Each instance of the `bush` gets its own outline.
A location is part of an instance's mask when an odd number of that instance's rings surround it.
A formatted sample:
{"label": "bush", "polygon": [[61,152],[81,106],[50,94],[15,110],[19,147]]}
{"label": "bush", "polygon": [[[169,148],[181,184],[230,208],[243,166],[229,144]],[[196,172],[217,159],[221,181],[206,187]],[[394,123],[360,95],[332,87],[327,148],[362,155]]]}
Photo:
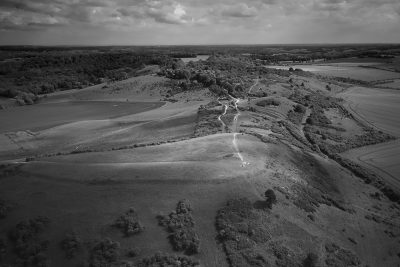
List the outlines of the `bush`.
{"label": "bush", "polygon": [[199,238],[197,234],[194,229],[194,221],[192,215],[192,210],[190,204],[187,200],[182,200],[177,203],[176,211],[171,213],[167,216],[158,216],[159,224],[163,226],[171,233],[169,236],[170,241],[172,244],[174,249],[178,251],[185,251],[188,255],[194,254],[199,252],[200,242]]}
{"label": "bush", "polygon": [[21,222],[16,225],[15,229],[11,230],[9,234],[10,239],[14,242],[15,247],[15,251],[17,255],[17,261],[20,265],[33,267],[38,266],[43,267],[50,266],[50,263],[45,253],[48,248],[48,241],[43,241],[38,239],[38,234],[44,231],[45,228],[49,225],[50,221],[47,217],[36,217],[36,218]]}
{"label": "bush", "polygon": [[262,107],[271,106],[271,105],[274,106],[279,106],[280,104],[279,100],[271,98],[267,99],[265,99],[260,101],[255,104]]}
{"label": "bush", "polygon": [[3,258],[6,254],[7,250],[6,252],[6,245],[4,240],[0,238],[0,262],[1,262]]}
{"label": "bush", "polygon": [[218,212],[216,220],[216,226],[218,233],[218,239],[222,243],[229,262],[229,265],[233,267],[248,266],[269,266],[269,262],[264,255],[260,254],[260,250],[255,249],[257,245],[264,247],[265,245],[271,238],[270,230],[268,229],[269,225],[265,223],[254,208],[252,203],[246,198],[230,199],[227,204],[221,209]]}
{"label": "bush", "polygon": [[2,219],[6,217],[8,213],[11,209],[11,206],[7,205],[1,198],[0,201],[0,219]]}
{"label": "bush", "polygon": [[132,247],[134,248],[129,248],[126,253],[126,256],[129,257],[137,257],[140,253],[140,249],[136,247]]}
{"label": "bush", "polygon": [[8,89],[4,90],[0,90],[0,96],[6,97],[8,98],[12,98],[16,97],[19,93],[19,91],[14,89]]}
{"label": "bush", "polygon": [[109,239],[104,239],[104,240],[97,242],[92,249],[91,252],[89,264],[89,267],[105,267],[110,266],[110,264],[115,262],[118,260],[119,256],[119,252],[120,244]]}
{"label": "bush", "polygon": [[171,267],[191,267],[200,266],[200,263],[196,260],[189,258],[189,257],[173,255],[158,253],[151,257],[145,258],[139,261],[136,266],[139,267],[162,267],[166,266]]}
{"label": "bush", "polygon": [[306,108],[302,105],[299,104],[295,106],[294,111],[298,113],[304,113],[306,112]]}
{"label": "bush", "polygon": [[352,252],[348,250],[344,249],[333,243],[330,243],[325,245],[326,255],[327,253],[325,261],[327,267],[328,266],[358,266],[362,263],[361,262],[357,256]]}
{"label": "bush", "polygon": [[15,228],[16,229],[11,230],[9,235],[11,240],[15,242],[22,242],[35,238],[37,234],[41,233],[45,228],[49,225],[50,221],[47,217],[41,216],[39,216],[35,218],[28,221],[23,221],[17,224]]}
{"label": "bush", "polygon": [[144,228],[140,222],[138,218],[138,214],[136,212],[133,208],[130,208],[125,214],[121,216],[115,221],[114,226],[122,230],[123,233],[128,237],[141,232],[145,229]]}
{"label": "bush", "polygon": [[65,239],[61,241],[61,248],[65,251],[66,257],[70,259],[74,257],[79,250],[81,249],[82,245],[82,240],[74,233],[70,233],[72,234],[67,234]]}
{"label": "bush", "polygon": [[310,117],[309,116],[306,120],[306,123],[312,125],[314,125],[315,124],[313,119]]}
{"label": "bush", "polygon": [[303,267],[317,267],[318,261],[318,255],[315,255],[317,254],[310,252],[312,253],[308,253],[306,258],[304,259],[303,263]]}
{"label": "bush", "polygon": [[271,189],[269,189],[265,191],[264,195],[266,199],[266,206],[270,209],[272,209],[272,205],[277,203],[277,199],[275,194],[273,190]]}

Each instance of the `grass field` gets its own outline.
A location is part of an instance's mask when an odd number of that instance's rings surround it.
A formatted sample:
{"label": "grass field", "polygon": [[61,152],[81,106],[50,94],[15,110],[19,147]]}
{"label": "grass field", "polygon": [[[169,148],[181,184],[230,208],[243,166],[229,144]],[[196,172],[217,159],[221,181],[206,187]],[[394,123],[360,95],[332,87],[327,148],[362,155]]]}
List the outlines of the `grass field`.
{"label": "grass field", "polygon": [[[7,220],[1,227],[0,234],[4,234],[16,222],[39,214],[50,218],[52,226],[42,236],[50,241],[49,254],[54,266],[70,266],[85,260],[89,256],[81,251],[74,260],[66,260],[59,249],[58,243],[66,233],[73,231],[90,246],[95,240],[108,237],[120,242],[122,251],[130,247],[138,247],[142,256],[152,255],[157,251],[174,253],[168,242],[167,234],[157,223],[156,215],[169,213],[180,199],[188,199],[192,204],[195,228],[200,238],[200,253],[194,256],[205,266],[228,266],[222,249],[216,241],[215,217],[218,209],[224,206],[227,200],[236,197],[246,197],[255,202],[263,201],[262,194],[267,188],[282,188],[277,192],[278,202],[270,213],[260,210],[268,219],[267,226],[275,242],[284,242],[303,257],[300,247],[305,242],[309,250],[316,250],[325,243],[327,237],[343,243],[370,264],[381,262],[388,249],[393,249],[395,240],[381,233],[381,226],[362,217],[367,213],[361,208],[372,204],[367,194],[374,191],[359,180],[352,179],[349,173],[322,158],[303,157],[300,152],[277,145],[262,143],[254,137],[246,135],[238,135],[238,146],[246,162],[251,163],[244,168],[236,154],[232,142],[233,134],[219,134],[171,144],[109,152],[90,153],[46,158],[24,164],[15,175],[1,180],[0,194],[11,203],[18,203],[18,208],[10,214]],[[307,183],[314,184],[332,196],[336,196],[356,209],[355,213],[344,212],[332,206],[321,205],[316,214],[317,220],[311,221],[305,212],[298,209],[282,194],[292,186]],[[111,226],[112,222],[130,207],[134,207],[145,230],[140,234],[127,238]],[[355,193],[347,188],[355,187],[366,193]],[[359,241],[359,246],[349,242],[348,236]],[[382,214],[389,207],[379,203]],[[386,265],[393,266],[393,259],[385,259]],[[312,163],[320,169],[304,169]],[[372,240],[381,240],[378,247]],[[129,259],[122,252],[121,259]],[[375,255],[369,255],[372,248]],[[329,223],[329,229],[323,228]]]}
{"label": "grass field", "polygon": [[13,131],[27,130],[38,131],[69,123],[80,121],[91,120],[109,119],[134,114],[159,107],[164,103],[156,102],[151,103],[139,102],[118,102],[96,101],[67,101],[69,102],[49,103],[45,103],[32,106],[26,106],[15,109],[0,110],[0,118],[1,122],[0,129],[1,133]]}

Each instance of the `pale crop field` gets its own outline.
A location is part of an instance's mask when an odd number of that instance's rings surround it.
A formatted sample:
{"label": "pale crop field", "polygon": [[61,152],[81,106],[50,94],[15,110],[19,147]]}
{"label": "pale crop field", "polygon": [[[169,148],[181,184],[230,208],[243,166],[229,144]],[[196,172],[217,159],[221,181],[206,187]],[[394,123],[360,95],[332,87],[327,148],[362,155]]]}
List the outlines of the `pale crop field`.
{"label": "pale crop field", "polygon": [[[361,64],[355,63],[337,63],[333,64],[321,64],[299,65],[281,66],[283,65],[265,66],[271,68],[283,69],[287,70],[291,67],[295,69],[300,69],[322,75],[338,77],[356,79],[356,80],[371,81],[394,79],[400,78],[400,73],[378,69],[371,67],[373,65],[364,63],[363,62],[362,66],[357,66]],[[363,66],[369,66],[367,67],[361,67]]]}
{"label": "pale crop field", "polygon": [[348,103],[348,107],[357,117],[365,122],[365,123],[370,124],[379,129],[395,136],[400,136],[400,116],[397,115],[400,114],[400,92],[396,90],[375,89],[360,87],[355,87],[339,95],[339,96],[344,98]]}
{"label": "pale crop field", "polygon": [[[355,87],[346,92],[339,95],[346,99],[348,103],[347,108],[359,119],[365,123],[378,129],[398,137],[400,136],[400,92],[396,90],[375,89],[359,87]],[[343,154],[346,156],[357,161],[365,166],[373,169],[386,179],[389,184],[400,190],[400,181],[398,177],[400,177],[400,142],[397,140],[392,142],[386,143],[354,149]]]}

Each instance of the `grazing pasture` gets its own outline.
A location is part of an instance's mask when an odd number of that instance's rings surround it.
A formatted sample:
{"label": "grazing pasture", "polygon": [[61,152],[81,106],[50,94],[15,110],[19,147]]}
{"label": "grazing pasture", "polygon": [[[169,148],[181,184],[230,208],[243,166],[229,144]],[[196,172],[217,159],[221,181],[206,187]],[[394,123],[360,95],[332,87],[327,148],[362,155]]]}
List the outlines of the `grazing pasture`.
{"label": "grazing pasture", "polygon": [[49,103],[45,103],[32,106],[25,106],[17,108],[2,110],[0,112],[0,132],[5,132],[25,130],[37,131],[68,123],[87,120],[108,119],[124,116],[141,112],[159,107],[164,104],[161,102],[152,102],[148,103],[144,102],[119,102],[97,101],[68,101],[70,102]]}

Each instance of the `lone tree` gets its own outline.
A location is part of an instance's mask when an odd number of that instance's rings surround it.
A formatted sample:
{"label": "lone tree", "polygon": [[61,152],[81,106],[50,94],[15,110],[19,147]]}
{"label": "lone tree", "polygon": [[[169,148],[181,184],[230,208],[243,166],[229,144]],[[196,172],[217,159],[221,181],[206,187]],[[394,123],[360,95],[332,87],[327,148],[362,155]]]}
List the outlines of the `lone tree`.
{"label": "lone tree", "polygon": [[275,194],[273,190],[271,189],[269,189],[265,191],[264,195],[266,199],[266,207],[269,207],[267,208],[272,209],[272,205],[277,203],[277,199]]}
{"label": "lone tree", "polygon": [[312,253],[308,253],[307,257],[304,259],[303,263],[303,267],[316,267],[318,264],[318,255],[315,255],[317,254],[310,252]]}

